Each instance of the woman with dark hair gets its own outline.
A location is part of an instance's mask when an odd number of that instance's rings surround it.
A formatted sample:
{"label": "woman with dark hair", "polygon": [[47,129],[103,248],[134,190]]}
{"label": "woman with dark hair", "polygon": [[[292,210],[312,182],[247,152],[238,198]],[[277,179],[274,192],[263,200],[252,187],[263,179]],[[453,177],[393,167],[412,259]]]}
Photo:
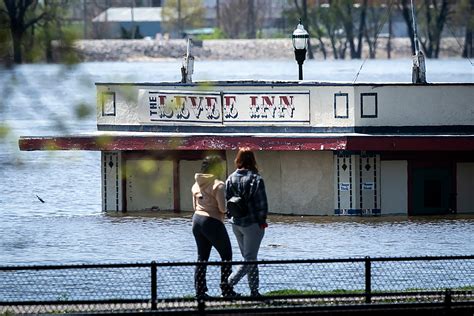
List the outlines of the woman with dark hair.
{"label": "woman with dark hair", "polygon": [[[229,237],[226,229],[224,225],[224,220],[226,211],[225,206],[225,186],[223,181],[218,179],[224,175],[223,160],[217,156],[208,156],[203,161],[201,168],[201,173],[195,173],[195,179],[196,181],[192,188],[193,204],[194,213],[193,218],[193,226],[192,230],[196,241],[198,257],[198,262],[207,262],[209,258],[213,246],[218,252],[222,261],[232,261],[232,250]],[[207,288],[206,275],[207,268],[205,264],[196,265],[195,274],[195,284],[196,296],[199,298],[206,297]],[[238,295],[233,290],[232,286],[228,284],[228,279],[231,273],[231,264],[223,264],[221,268],[221,282],[220,286],[224,297],[233,297]]]}
{"label": "woman with dark hair", "polygon": [[[233,231],[235,235],[242,255],[245,261],[256,261],[261,242],[263,238],[266,226],[268,226],[266,221],[268,209],[266,192],[263,179],[258,172],[256,160],[252,151],[248,148],[243,148],[239,150],[234,162],[237,169],[229,176],[226,182],[226,201],[235,196],[240,196],[245,201],[247,214],[241,214],[238,218],[235,214],[231,219]],[[240,266],[229,278],[229,284],[233,286],[237,284],[245,275],[247,275],[251,296],[260,296],[259,289],[259,275],[258,266],[254,264],[245,264]]]}

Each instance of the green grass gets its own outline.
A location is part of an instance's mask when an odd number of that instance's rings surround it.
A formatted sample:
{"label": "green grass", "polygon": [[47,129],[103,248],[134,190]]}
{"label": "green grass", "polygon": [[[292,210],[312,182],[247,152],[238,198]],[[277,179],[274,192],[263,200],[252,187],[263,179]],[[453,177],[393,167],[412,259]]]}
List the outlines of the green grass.
{"label": "green grass", "polygon": [[298,295],[315,295],[340,294],[360,294],[365,292],[362,290],[353,290],[337,289],[329,291],[306,290],[291,289],[284,289],[280,290],[277,290],[268,292],[263,295],[273,296]]}

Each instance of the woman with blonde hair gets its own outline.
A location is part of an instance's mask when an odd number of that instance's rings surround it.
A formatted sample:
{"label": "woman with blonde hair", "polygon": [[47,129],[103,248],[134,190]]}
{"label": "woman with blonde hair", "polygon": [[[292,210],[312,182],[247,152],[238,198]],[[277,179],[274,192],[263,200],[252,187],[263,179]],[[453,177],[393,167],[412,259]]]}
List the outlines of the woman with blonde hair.
{"label": "woman with blonde hair", "polygon": [[[233,231],[235,235],[242,255],[245,261],[256,261],[261,242],[264,236],[266,226],[268,226],[266,221],[268,210],[266,191],[263,179],[258,172],[256,160],[253,152],[248,148],[243,148],[239,150],[234,161],[236,169],[226,180],[226,201],[235,196],[239,196],[244,201],[245,211],[241,214],[233,214],[231,219]],[[247,275],[251,296],[260,296],[259,289],[259,273],[257,264],[245,264],[240,266],[229,278],[229,284],[233,286],[237,284],[245,275]]]}
{"label": "woman with blonde hair", "polygon": [[[225,261],[232,261],[232,250],[230,240],[226,229],[224,225],[224,220],[226,211],[225,204],[225,186],[223,181],[218,179],[224,175],[223,160],[218,156],[208,156],[203,161],[201,168],[201,172],[195,174],[195,183],[192,188],[193,204],[194,213],[192,230],[196,241],[198,257],[198,262],[207,262],[213,246],[217,250],[221,258],[224,262],[221,267],[221,282],[220,286],[224,297],[234,297],[239,295],[233,291],[233,287],[228,283],[228,279],[231,273],[232,268],[230,264],[226,264]],[[195,270],[195,285],[196,295],[198,298],[207,297],[207,289],[206,274],[207,268],[205,264],[198,264]]]}

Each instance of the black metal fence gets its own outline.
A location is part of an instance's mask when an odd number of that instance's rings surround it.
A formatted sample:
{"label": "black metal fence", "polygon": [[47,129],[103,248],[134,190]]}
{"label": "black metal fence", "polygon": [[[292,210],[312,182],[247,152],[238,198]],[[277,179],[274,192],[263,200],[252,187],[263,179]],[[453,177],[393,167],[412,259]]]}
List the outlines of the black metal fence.
{"label": "black metal fence", "polygon": [[345,308],[359,308],[369,309],[382,306],[427,306],[453,309],[460,308],[474,309],[474,256],[445,256],[439,257],[352,258],[346,259],[288,260],[246,262],[232,262],[232,266],[244,264],[258,264],[260,277],[260,290],[262,297],[250,297],[246,278],[242,279],[234,289],[243,295],[236,298],[222,298],[220,294],[220,262],[207,262],[208,297],[199,300],[195,298],[194,285],[194,268],[205,263],[189,262],[67,265],[51,266],[10,266],[0,267],[0,315],[42,313],[127,312],[147,312],[151,311],[189,313],[241,312],[247,310],[254,313],[281,310],[307,310]]}

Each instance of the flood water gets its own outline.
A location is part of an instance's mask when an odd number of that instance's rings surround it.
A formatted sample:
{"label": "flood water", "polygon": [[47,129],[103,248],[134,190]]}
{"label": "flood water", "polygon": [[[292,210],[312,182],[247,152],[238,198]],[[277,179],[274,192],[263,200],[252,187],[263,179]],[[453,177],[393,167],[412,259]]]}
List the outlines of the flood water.
{"label": "flood water", "polygon": [[[195,261],[195,245],[191,230],[191,217],[190,213],[174,214],[106,214],[101,211],[100,152],[19,152],[18,136],[69,134],[96,131],[95,113],[82,117],[77,113],[87,109],[95,111],[95,82],[143,82],[176,81],[180,79],[180,60],[151,63],[86,63],[71,67],[55,65],[24,65],[11,70],[0,70],[0,135],[8,131],[5,137],[0,137],[0,265],[35,264],[130,262],[140,261]],[[443,255],[461,255],[474,254],[474,215],[440,217],[329,217],[271,216],[259,259],[325,258]],[[295,61],[202,61],[196,60],[194,80],[254,79],[293,80],[298,75]],[[366,61],[356,82],[411,82],[411,59]],[[304,65],[305,79],[324,81],[353,81],[363,61],[307,61]],[[427,79],[431,82],[474,82],[473,66],[467,60],[449,60],[427,61]],[[230,233],[235,259],[240,260],[236,240]],[[214,251],[211,258],[218,259]]]}

